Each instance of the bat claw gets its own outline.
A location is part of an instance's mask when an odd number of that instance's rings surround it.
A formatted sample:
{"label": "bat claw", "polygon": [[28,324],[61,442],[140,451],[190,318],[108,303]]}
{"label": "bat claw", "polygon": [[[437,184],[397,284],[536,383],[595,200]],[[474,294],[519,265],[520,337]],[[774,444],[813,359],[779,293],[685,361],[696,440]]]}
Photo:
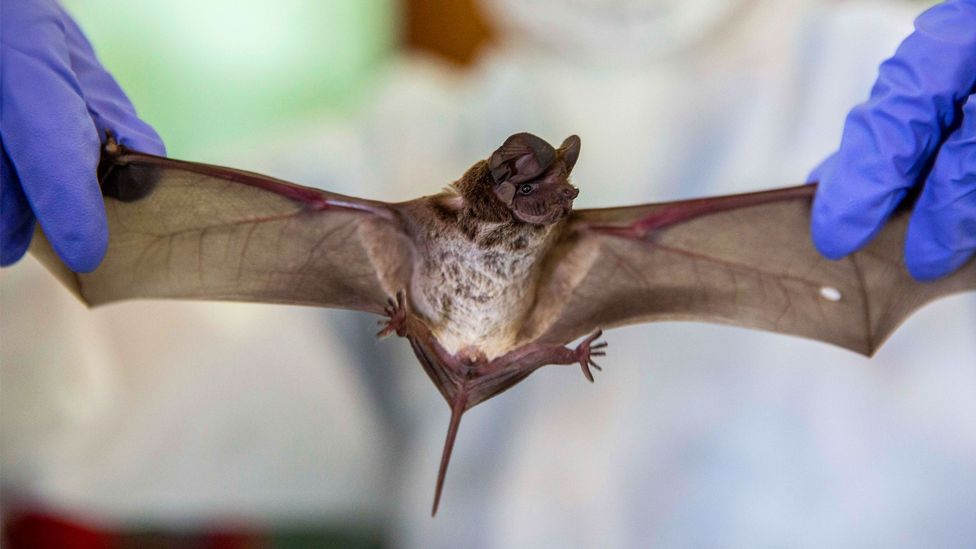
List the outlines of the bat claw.
{"label": "bat claw", "polygon": [[387,302],[390,305],[383,310],[388,318],[379,320],[378,323],[384,326],[376,335],[379,339],[390,335],[394,333],[402,337],[406,335],[407,314],[406,305],[405,291],[401,289],[397,291],[395,300],[388,297]]}
{"label": "bat claw", "polygon": [[597,370],[602,372],[602,367],[591,359],[594,356],[606,356],[606,351],[594,351],[594,349],[603,349],[609,345],[605,342],[596,340],[602,336],[602,329],[598,329],[580,343],[575,350],[576,358],[581,367],[582,372],[585,378],[590,382],[594,382],[594,377],[591,370],[591,366]]}
{"label": "bat claw", "polygon": [[595,382],[595,378],[590,370],[589,365],[585,362],[580,362],[581,367],[584,375],[587,380],[591,383]]}

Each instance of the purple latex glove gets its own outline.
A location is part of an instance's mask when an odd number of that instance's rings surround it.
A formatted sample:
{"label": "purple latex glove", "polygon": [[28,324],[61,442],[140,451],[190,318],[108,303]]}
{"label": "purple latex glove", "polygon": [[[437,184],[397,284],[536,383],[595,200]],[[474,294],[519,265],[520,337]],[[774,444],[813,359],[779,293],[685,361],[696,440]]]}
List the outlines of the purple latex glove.
{"label": "purple latex glove", "polygon": [[57,254],[73,271],[88,272],[97,267],[106,251],[108,236],[106,216],[96,176],[101,140],[110,129],[120,142],[130,148],[161,155],[166,151],[156,132],[136,116],[135,110],[111,75],[99,64],[88,41],[68,14],[54,0],[4,0],[0,28],[0,140],[2,144],[0,200],[0,262],[4,267],[20,259],[29,246],[36,217]]}
{"label": "purple latex glove", "polygon": [[813,206],[812,231],[815,246],[828,258],[837,259],[857,250],[870,241],[911,187],[924,185],[909,222],[905,253],[907,269],[916,279],[929,280],[944,276],[964,264],[976,252],[976,95],[976,0],[949,0],[926,11],[915,21],[915,30],[881,66],[869,100],[853,109],[847,117],[840,148],[811,174],[810,179],[821,181]]}

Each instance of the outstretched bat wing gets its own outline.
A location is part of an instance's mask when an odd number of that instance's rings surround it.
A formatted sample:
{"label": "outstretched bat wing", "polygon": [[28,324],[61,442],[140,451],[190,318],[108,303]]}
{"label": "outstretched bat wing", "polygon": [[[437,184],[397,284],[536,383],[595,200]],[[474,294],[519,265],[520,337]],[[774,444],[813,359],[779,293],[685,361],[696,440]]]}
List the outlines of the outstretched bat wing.
{"label": "outstretched bat wing", "polygon": [[523,329],[522,338],[554,343],[566,343],[594,329],[657,320],[691,320],[730,324],[801,336],[831,343],[869,356],[916,308],[943,295],[976,289],[976,260],[946,278],[927,283],[916,282],[907,272],[902,262],[903,244],[909,211],[899,210],[866,248],[839,261],[825,260],[813,247],[809,234],[809,209],[815,186],[807,185],[756,193],[630,207],[576,211],[570,219],[561,239],[546,259],[536,305]]}
{"label": "outstretched bat wing", "polygon": [[[354,309],[381,313],[388,297],[407,285],[413,244],[402,230],[398,213],[392,204],[347,197],[233,169],[181,161],[126,151],[110,142],[99,169],[110,233],[109,249],[103,262],[92,274],[69,273],[56,261],[45,261],[52,270],[61,269],[60,277],[91,305],[132,298],[173,298],[285,303]],[[39,238],[34,251],[41,259],[52,256],[45,240]]]}

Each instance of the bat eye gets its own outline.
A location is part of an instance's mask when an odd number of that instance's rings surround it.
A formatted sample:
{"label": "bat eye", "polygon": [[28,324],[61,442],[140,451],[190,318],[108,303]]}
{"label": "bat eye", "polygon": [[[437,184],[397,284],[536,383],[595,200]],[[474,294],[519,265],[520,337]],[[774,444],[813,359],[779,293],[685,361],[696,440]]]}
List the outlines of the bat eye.
{"label": "bat eye", "polygon": [[533,186],[530,184],[524,184],[519,187],[519,193],[523,195],[527,195],[531,193],[533,190]]}

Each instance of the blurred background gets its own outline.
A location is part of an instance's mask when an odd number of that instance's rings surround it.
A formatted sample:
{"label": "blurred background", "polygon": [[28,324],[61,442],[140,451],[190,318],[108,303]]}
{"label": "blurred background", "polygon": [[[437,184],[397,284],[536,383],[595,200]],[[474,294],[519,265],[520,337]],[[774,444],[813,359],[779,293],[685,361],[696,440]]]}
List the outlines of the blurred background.
{"label": "blurred background", "polygon": [[177,2],[162,10],[150,3],[134,2],[119,6],[109,1],[63,1],[98,49],[99,56],[138,106],[141,114],[166,138],[170,155],[180,157],[203,154],[215,148],[227,149],[266,138],[267,134],[286,132],[308,118],[351,113],[362,107],[379,84],[382,72],[402,50],[423,50],[459,64],[469,62],[480,44],[488,38],[488,27],[471,1],[449,2],[425,0],[350,0],[258,2],[243,10],[234,1],[218,0],[201,6],[194,2]]}
{"label": "blurred background", "polygon": [[[822,344],[728,327],[672,323],[609,331],[610,354],[595,386],[582,382],[578,371],[550,368],[465,416],[437,519],[428,515],[448,411],[403,341],[374,342],[375,319],[354,313],[265,305],[136,301],[87,311],[30,258],[0,273],[0,499],[7,547],[972,547],[976,536],[976,299],[972,294],[943,300],[920,311],[870,360]],[[230,165],[358,196],[397,200],[438,191],[516,131],[531,131],[554,143],[577,132],[584,148],[574,175],[582,208],[794,185],[836,147],[847,110],[867,96],[879,62],[892,53],[926,3],[889,0],[291,0],[232,2],[66,0],[66,4],[144,118],[159,131],[173,157]]]}

